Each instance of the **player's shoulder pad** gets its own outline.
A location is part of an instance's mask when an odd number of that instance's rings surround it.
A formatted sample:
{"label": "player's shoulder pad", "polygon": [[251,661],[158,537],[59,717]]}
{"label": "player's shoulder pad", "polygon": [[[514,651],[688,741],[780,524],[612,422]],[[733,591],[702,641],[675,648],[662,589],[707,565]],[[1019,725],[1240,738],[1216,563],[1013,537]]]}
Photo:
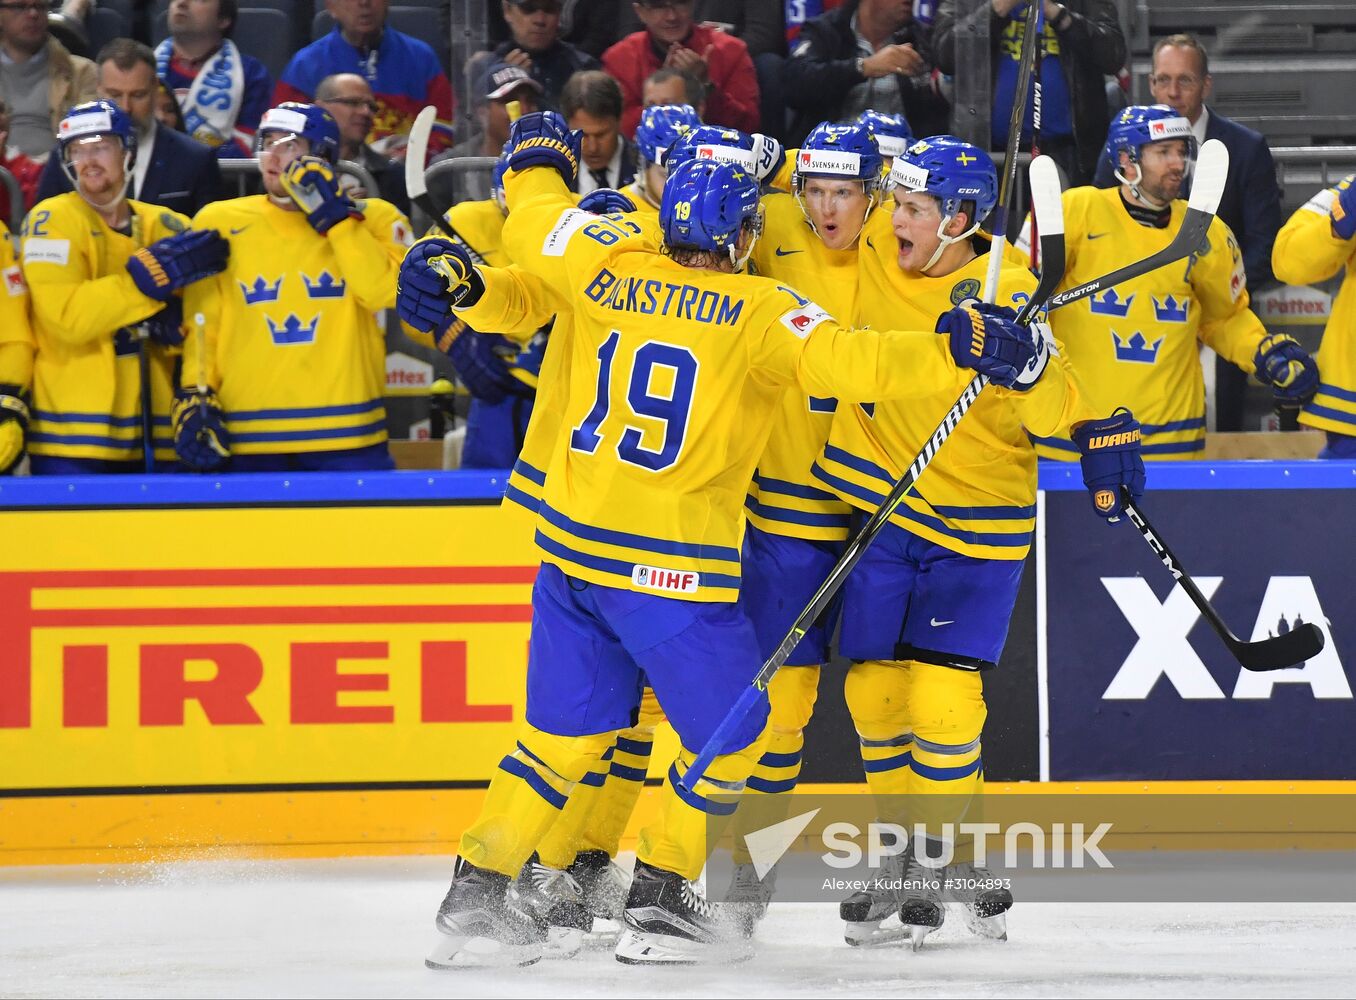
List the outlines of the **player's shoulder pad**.
{"label": "player's shoulder pad", "polygon": [[363,216],[363,224],[380,240],[390,242],[405,248],[412,246],[414,242],[414,233],[412,225],[404,214],[397,206],[381,198],[366,198],[354,203]]}

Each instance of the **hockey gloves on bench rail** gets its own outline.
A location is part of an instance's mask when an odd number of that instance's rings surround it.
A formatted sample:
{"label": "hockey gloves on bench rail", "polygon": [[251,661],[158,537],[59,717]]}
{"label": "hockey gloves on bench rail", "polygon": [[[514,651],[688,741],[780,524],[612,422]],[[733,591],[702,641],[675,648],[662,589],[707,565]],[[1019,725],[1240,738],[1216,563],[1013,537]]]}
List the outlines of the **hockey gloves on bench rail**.
{"label": "hockey gloves on bench rail", "polygon": [[1050,358],[1049,337],[1038,323],[1025,328],[1016,323],[1017,313],[1009,307],[979,302],[968,302],[942,314],[937,321],[936,332],[948,334],[951,354],[957,366],[975,370],[985,375],[996,385],[1023,391],[1034,385],[1042,375]]}
{"label": "hockey gloves on bench rail", "polygon": [[448,313],[453,307],[474,305],[484,293],[484,282],[466,250],[457,243],[438,237],[432,237],[414,244],[402,261],[398,277],[396,308],[401,319],[416,329],[427,332],[442,328],[448,321]]}
{"label": "hockey gloves on bench rail", "polygon": [[1276,398],[1287,403],[1306,403],[1316,392],[1319,382],[1318,365],[1296,340],[1284,334],[1271,334],[1262,340],[1254,356],[1254,364],[1258,380],[1271,387]]}
{"label": "hockey gloves on bench rail", "polygon": [[1128,409],[1121,407],[1108,418],[1081,423],[1073,432],[1072,437],[1080,450],[1083,480],[1091,495],[1095,513],[1110,523],[1118,522],[1124,509],[1121,487],[1127,487],[1136,502],[1142,497],[1146,480],[1145,469],[1141,454],[1141,426]]}
{"label": "hockey gloves on bench rail", "polygon": [[213,392],[209,389],[204,392],[186,392],[176,396],[171,414],[175,451],[181,463],[192,471],[209,472],[222,468],[230,458],[229,437],[224,420],[224,415]]}
{"label": "hockey gloves on bench rail", "polygon": [[511,126],[508,143],[509,149],[507,164],[510,170],[521,170],[539,166],[551,167],[558,171],[568,187],[574,188],[581,154],[580,133],[569,128],[565,118],[556,112],[547,111],[525,114]]}
{"label": "hockey gloves on bench rail", "polygon": [[21,459],[24,453],[29,414],[28,407],[22,397],[20,387],[13,384],[0,384],[0,475],[8,474]]}
{"label": "hockey gloves on bench rail", "polygon": [[225,269],[229,255],[229,244],[215,230],[189,230],[160,240],[135,252],[127,261],[125,266],[137,287],[144,295],[162,302],[167,301],[173,292],[201,279],[217,274]]}

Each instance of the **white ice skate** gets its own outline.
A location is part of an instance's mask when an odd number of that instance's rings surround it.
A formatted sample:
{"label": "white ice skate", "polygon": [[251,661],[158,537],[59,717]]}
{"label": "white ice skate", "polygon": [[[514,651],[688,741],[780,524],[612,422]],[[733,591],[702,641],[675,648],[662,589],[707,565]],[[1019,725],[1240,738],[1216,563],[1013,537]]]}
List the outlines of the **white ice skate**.
{"label": "white ice skate", "polygon": [[615,952],[617,960],[625,964],[656,965],[684,965],[726,963],[746,960],[752,956],[752,947],[733,922],[695,891],[692,885],[679,874],[651,866],[637,859],[624,915],[624,927]]}

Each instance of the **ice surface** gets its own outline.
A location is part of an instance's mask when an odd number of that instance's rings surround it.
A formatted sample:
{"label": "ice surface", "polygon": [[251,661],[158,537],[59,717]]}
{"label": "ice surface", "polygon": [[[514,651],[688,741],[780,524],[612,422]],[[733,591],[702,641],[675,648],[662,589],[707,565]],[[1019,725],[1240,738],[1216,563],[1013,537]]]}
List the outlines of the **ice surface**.
{"label": "ice surface", "polygon": [[524,970],[430,972],[421,958],[434,939],[432,919],[450,876],[450,859],[420,857],[327,860],[190,862],[114,867],[0,868],[0,997],[77,996],[385,996],[440,997],[700,996],[959,997],[1113,996],[1184,997],[1356,996],[1356,906],[1345,904],[1269,904],[1018,904],[1009,915],[1009,942],[978,941],[954,918],[916,955],[899,946],[865,951],[845,946],[835,908],[811,904],[775,904],[759,931],[759,956],[742,966],[705,969],[645,969],[620,966],[601,945],[568,961],[545,961]]}

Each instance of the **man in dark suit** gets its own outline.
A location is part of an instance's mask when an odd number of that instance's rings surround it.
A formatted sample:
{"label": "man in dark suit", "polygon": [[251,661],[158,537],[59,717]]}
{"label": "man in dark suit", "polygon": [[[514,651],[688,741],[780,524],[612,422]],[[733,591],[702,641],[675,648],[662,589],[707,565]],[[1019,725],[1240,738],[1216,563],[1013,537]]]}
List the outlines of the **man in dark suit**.
{"label": "man in dark suit", "polygon": [[[129,39],[117,39],[107,44],[97,56],[98,96],[113,101],[130,115],[136,128],[138,144],[129,197],[176,211],[192,217],[206,204],[223,196],[222,179],[214,151],[182,134],[158,125],[154,115],[157,80],[154,54],[149,47]],[[39,183],[38,200],[71,191],[71,183],[56,157],[49,157]]]}
{"label": "man in dark suit", "polygon": [[[1275,283],[1271,265],[1272,248],[1282,223],[1281,198],[1273,158],[1262,134],[1211,111],[1204,103],[1212,92],[1207,53],[1196,38],[1186,33],[1163,38],[1154,47],[1150,80],[1151,92],[1156,102],[1168,105],[1191,121],[1198,145],[1208,139],[1220,139],[1228,149],[1230,160],[1226,183],[1217,214],[1234,232],[1243,254],[1247,283],[1254,296],[1261,287]],[[1215,391],[1216,431],[1241,431],[1247,375],[1229,362],[1217,357]],[[1116,185],[1111,162],[1103,158],[1094,181],[1099,188]]]}

